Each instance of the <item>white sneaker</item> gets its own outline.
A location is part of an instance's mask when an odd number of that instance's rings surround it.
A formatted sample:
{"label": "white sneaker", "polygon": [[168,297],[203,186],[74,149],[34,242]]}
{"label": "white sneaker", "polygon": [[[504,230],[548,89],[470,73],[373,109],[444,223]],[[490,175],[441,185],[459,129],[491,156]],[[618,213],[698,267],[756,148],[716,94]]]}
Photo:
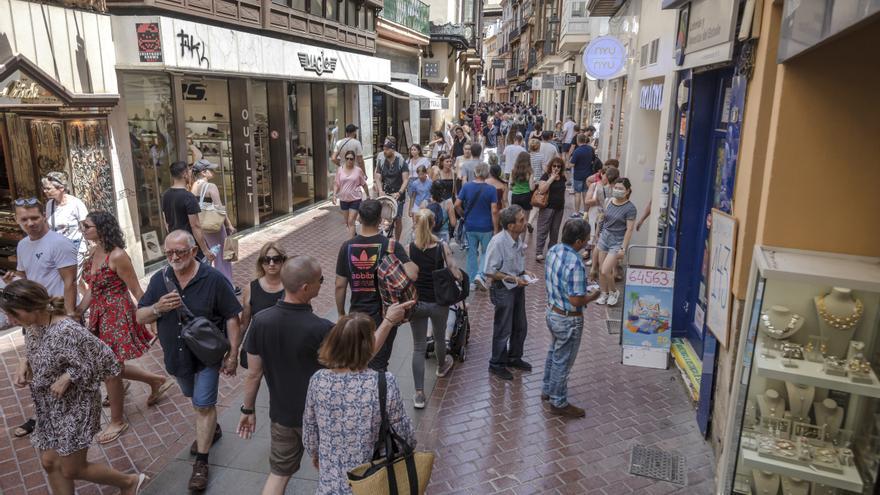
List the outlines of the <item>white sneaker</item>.
{"label": "white sneaker", "polygon": [[607,298],[607,305],[612,306],[616,305],[618,302],[620,294],[619,290],[615,290],[615,291],[610,293]]}
{"label": "white sneaker", "polygon": [[599,297],[596,301],[595,303],[599,305],[605,305],[607,301],[609,296],[607,292],[602,292]]}
{"label": "white sneaker", "polygon": [[426,404],[426,398],[424,392],[416,392],[413,399],[414,403],[414,409],[424,409]]}

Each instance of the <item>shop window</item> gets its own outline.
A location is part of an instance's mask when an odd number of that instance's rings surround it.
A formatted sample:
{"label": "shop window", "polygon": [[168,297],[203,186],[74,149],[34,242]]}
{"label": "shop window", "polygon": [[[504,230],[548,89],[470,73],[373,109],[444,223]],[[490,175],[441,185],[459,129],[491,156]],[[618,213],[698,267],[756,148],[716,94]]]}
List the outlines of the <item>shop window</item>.
{"label": "shop window", "polygon": [[199,158],[203,158],[217,165],[210,180],[218,187],[222,203],[226,208],[228,217],[234,224],[237,218],[234,189],[232,156],[231,152],[228,86],[226,80],[193,78],[183,80],[184,108],[184,115],[188,144],[187,161],[192,163]]}
{"label": "shop window", "polygon": [[356,4],[354,0],[345,0],[345,4],[346,14],[345,24],[352,27],[356,27],[357,23],[356,17],[357,15]]}
{"label": "shop window", "polygon": [[300,11],[306,11],[306,0],[290,0],[289,6],[294,9]]}
{"label": "shop window", "polygon": [[309,13],[316,16],[323,16],[323,2],[320,0],[310,0],[309,7]]}
{"label": "shop window", "polygon": [[309,83],[288,83],[288,119],[290,123],[290,133],[288,137],[293,158],[293,209],[297,210],[314,203],[315,192],[314,185],[314,164],[312,150],[310,87]]}
{"label": "shop window", "polygon": [[254,127],[253,132],[255,157],[256,187],[256,198],[259,216],[261,222],[268,220],[273,216],[272,185],[272,179],[269,144],[268,108],[267,85],[266,81],[253,81],[250,86],[250,105],[253,115]]}
{"label": "shop window", "polygon": [[[327,148],[331,153],[337,141],[344,136],[344,129],[347,123],[345,112],[344,90],[344,86],[340,84],[327,84],[326,101],[326,114],[327,118],[326,137],[328,145]],[[327,198],[331,196],[335,179],[336,165],[328,159],[328,187]]]}
{"label": "shop window", "polygon": [[161,193],[170,186],[169,164],[177,157],[174,125],[173,102],[169,77],[164,74],[121,73],[122,96],[126,104],[129,135],[132,151],[132,161],[136,190],[138,216],[145,263],[155,262],[163,258],[161,247],[165,234],[161,208]]}
{"label": "shop window", "polygon": [[375,9],[366,9],[366,29],[369,31],[375,31]]}

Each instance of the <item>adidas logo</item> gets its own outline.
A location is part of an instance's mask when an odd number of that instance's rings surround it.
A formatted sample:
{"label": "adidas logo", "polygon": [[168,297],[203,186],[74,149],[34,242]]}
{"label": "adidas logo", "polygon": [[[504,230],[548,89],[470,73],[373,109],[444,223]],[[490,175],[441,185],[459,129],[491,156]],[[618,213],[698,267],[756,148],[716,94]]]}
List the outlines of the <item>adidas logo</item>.
{"label": "adidas logo", "polygon": [[366,270],[372,268],[375,263],[377,259],[377,255],[369,256],[368,255],[366,250],[362,250],[359,257],[352,255],[350,256],[352,264],[357,268],[361,270]]}

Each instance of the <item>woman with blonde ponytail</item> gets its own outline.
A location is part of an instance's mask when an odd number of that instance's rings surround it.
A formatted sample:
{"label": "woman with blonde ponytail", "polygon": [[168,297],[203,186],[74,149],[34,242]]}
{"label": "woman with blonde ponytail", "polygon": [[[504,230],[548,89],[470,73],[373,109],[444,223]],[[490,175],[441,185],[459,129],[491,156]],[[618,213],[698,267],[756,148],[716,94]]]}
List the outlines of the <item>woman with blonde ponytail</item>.
{"label": "woman with blonde ponytail", "polygon": [[409,247],[410,260],[419,267],[419,274],[415,283],[417,291],[418,301],[410,321],[413,333],[414,346],[413,350],[412,367],[415,386],[414,407],[420,409],[425,407],[424,380],[428,324],[429,318],[435,334],[435,350],[438,360],[438,369],[436,373],[438,377],[445,377],[452,368],[453,361],[451,356],[446,355],[445,332],[449,308],[436,303],[434,289],[433,272],[447,265],[457,279],[461,280],[461,273],[455,265],[453,256],[447,244],[439,241],[432,231],[436,217],[430,209],[422,208],[414,215],[414,240]]}
{"label": "woman with blonde ponytail", "polygon": [[82,325],[66,316],[63,298],[51,298],[43,286],[31,280],[16,280],[0,291],[0,308],[12,321],[25,327],[26,359],[15,374],[14,385],[20,388],[29,385],[35,407],[36,425],[31,441],[40,452],[41,463],[47,475],[52,493],[59,495],[73,495],[75,479],[119,488],[124,495],[137,495],[146,478],[144,474],[123,474],[107,465],[92,463],[87,460],[88,449],[96,433],[100,430],[101,414],[100,384],[106,377],[121,374],[121,366],[113,352],[107,345],[87,331]]}

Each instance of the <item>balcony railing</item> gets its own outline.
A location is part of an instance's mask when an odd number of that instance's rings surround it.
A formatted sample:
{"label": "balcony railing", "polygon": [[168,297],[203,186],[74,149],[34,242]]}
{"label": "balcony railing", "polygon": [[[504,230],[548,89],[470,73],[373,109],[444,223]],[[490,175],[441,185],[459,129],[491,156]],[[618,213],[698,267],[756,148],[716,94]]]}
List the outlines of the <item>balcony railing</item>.
{"label": "balcony railing", "polygon": [[511,79],[516,77],[519,71],[519,68],[515,67],[513,67],[507,70],[507,79]]}
{"label": "balcony railing", "polygon": [[506,86],[507,82],[507,79],[503,78],[498,78],[494,80],[495,84],[495,87],[501,87]]}
{"label": "balcony railing", "polygon": [[438,25],[431,22],[429,24],[429,31],[431,40],[437,42],[446,42],[452,44],[455,48],[463,50],[468,47],[469,42],[465,28],[462,24],[447,23]]}
{"label": "balcony railing", "polygon": [[510,30],[510,32],[509,39],[512,40],[519,36],[520,34],[520,27],[518,26],[512,26]]}
{"label": "balcony railing", "polygon": [[379,17],[403,26],[425,35],[426,36],[430,35],[429,22],[429,5],[419,0],[385,0],[383,10],[380,11]]}
{"label": "balcony railing", "polygon": [[535,49],[531,49],[529,52],[527,69],[530,70],[534,68],[537,64],[537,53]]}

